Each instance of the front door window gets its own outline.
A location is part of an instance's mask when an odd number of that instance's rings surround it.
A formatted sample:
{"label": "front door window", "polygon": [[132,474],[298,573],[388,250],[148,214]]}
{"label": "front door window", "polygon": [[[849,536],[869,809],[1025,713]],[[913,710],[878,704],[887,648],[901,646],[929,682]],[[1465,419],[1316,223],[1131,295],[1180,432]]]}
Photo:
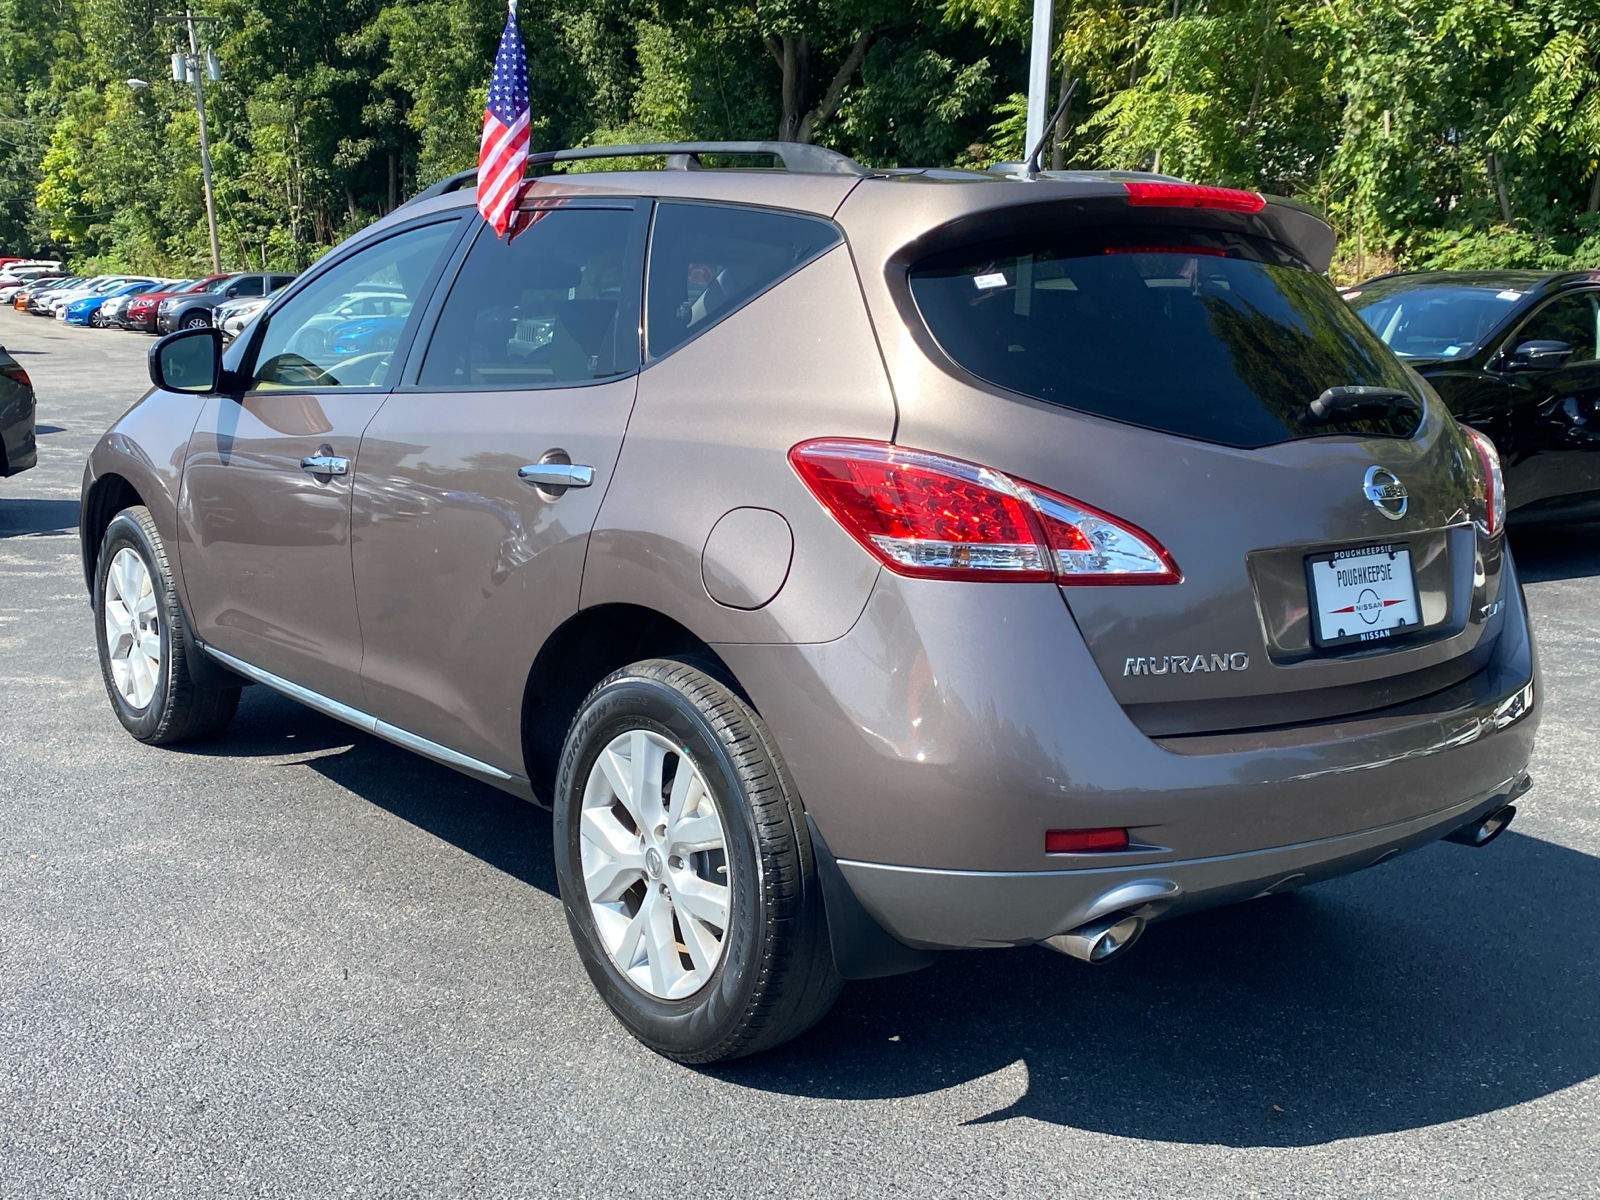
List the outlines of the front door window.
{"label": "front door window", "polygon": [[318,276],[273,313],[257,350],[252,389],[326,389],[385,386],[393,355],[408,318],[440,254],[456,228],[453,220],[410,229],[367,247]]}

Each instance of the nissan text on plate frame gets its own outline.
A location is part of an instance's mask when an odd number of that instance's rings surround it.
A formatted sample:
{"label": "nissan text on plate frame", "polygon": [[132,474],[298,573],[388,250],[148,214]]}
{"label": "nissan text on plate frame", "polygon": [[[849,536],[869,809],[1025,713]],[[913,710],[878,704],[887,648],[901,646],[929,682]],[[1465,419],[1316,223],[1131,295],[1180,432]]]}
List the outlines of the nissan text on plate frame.
{"label": "nissan text on plate frame", "polygon": [[[1323,276],[1335,239],[1320,217],[1290,202],[1146,175],[870,170],[819,146],[746,143],[593,148],[534,156],[536,171],[584,157],[654,155],[669,169],[542,175],[524,192],[522,233],[498,240],[476,215],[470,178],[446,181],[338,247],[292,284],[225,350],[212,328],[182,329],[154,347],[153,390],[106,433],[86,466],[81,534],[110,704],[131,735],[156,745],[225,734],[243,685],[261,685],[553,811],[556,876],[577,952],[599,994],[627,1029],[664,1055],[700,1063],[768,1049],[820,1020],[845,982],[919,969],[943,951],[1044,945],[1092,964],[1117,960],[1152,920],[1309,885],[1444,838],[1482,846],[1504,828],[1522,791],[1540,709],[1536,656],[1504,530],[1504,481],[1492,442],[1461,425],[1340,300]],[[328,336],[328,315],[379,294],[394,317],[383,339]]]}

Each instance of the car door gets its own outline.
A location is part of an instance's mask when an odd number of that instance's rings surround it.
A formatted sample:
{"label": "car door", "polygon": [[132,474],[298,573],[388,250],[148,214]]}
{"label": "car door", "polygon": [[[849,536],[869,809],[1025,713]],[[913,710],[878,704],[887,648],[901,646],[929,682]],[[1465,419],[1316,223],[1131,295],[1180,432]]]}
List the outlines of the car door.
{"label": "car door", "polygon": [[[1506,467],[1507,500],[1512,509],[1528,506],[1553,507],[1600,490],[1600,322],[1600,289],[1583,289],[1556,296],[1531,316],[1503,346],[1503,359],[1510,379],[1512,444]],[[1533,356],[1517,354],[1518,348],[1534,341],[1563,343],[1571,353],[1542,362]]]}
{"label": "car door", "polygon": [[576,612],[587,539],[620,449],[634,397],[640,355],[639,320],[648,203],[623,200],[539,209],[532,224],[507,242],[482,224],[433,320],[431,337],[416,340],[405,382],[388,398],[367,431],[357,466],[352,533],[356,592],[366,651],[363,670],[368,712],[396,726],[521,776],[522,694],[534,656],[550,631]]}
{"label": "car door", "polygon": [[361,643],[350,564],[350,491],[361,435],[388,392],[393,354],[305,355],[295,349],[300,331],[319,314],[377,280],[423,298],[460,226],[459,217],[425,223],[363,245],[317,274],[268,314],[240,365],[250,383],[242,395],[207,397],[187,450],[180,504],[180,550],[191,623],[200,639],[225,653],[343,703],[358,704]]}

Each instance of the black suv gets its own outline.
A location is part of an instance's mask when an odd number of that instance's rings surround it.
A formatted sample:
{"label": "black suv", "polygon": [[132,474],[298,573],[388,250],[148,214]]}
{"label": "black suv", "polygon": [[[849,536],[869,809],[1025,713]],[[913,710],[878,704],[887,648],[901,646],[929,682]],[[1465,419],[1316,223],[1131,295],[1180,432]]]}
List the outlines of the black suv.
{"label": "black suv", "polygon": [[212,310],[225,301],[266,295],[294,279],[295,275],[287,273],[241,273],[230,278],[222,285],[203,292],[180,294],[162,301],[158,307],[156,321],[158,333],[167,333],[182,328],[206,327],[212,324]]}
{"label": "black suv", "polygon": [[1503,458],[1508,507],[1514,520],[1600,516],[1600,271],[1550,273],[1527,271],[1428,271],[1384,275],[1344,290],[1344,297],[1371,328],[1430,383],[1456,417],[1492,438]]}

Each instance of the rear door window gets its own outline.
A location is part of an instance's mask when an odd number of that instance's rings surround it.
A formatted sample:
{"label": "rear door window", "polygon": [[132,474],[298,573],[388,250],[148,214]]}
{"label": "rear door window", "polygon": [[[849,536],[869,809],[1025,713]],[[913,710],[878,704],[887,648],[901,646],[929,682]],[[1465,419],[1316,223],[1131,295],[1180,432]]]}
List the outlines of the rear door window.
{"label": "rear door window", "polygon": [[696,336],[787,276],[843,240],[836,226],[822,219],[768,210],[721,205],[666,202],[657,205],[651,238],[647,309],[647,346],[650,359],[659,358]]}
{"label": "rear door window", "polygon": [[1420,417],[1409,407],[1324,425],[1309,414],[1308,405],[1332,385],[1368,385],[1399,389],[1420,400],[1416,386],[1386,346],[1342,301],[1329,283],[1270,242],[1241,234],[1160,227],[1053,234],[949,254],[911,269],[910,286],[917,306],[939,346],[958,366],[995,385],[1075,410],[1196,439],[1243,448],[1334,432],[1410,436]]}
{"label": "rear door window", "polygon": [[570,384],[613,378],[639,368],[639,310],[642,268],[643,214],[632,207],[545,209],[508,243],[485,225],[459,271],[443,307],[421,367],[418,385],[430,388],[523,388]]}

